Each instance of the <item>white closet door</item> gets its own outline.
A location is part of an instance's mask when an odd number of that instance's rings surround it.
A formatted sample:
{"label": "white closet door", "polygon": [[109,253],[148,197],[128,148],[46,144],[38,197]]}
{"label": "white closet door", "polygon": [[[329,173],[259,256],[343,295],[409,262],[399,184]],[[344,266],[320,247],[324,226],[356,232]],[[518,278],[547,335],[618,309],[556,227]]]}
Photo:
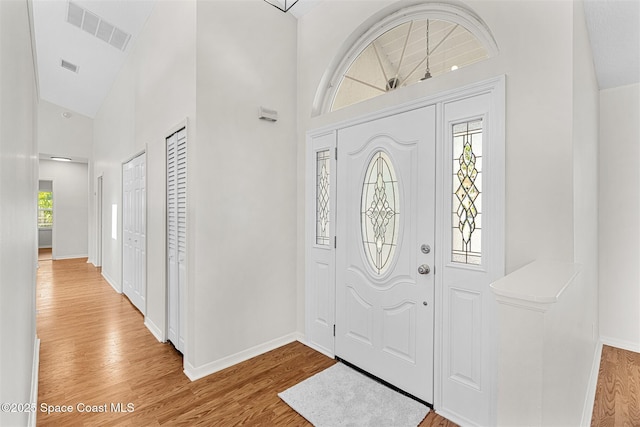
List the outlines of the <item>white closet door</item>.
{"label": "white closet door", "polygon": [[145,312],[146,288],[146,163],[146,154],[141,155],[123,165],[123,292],[144,316]]}
{"label": "white closet door", "polygon": [[186,230],[187,200],[186,196],[187,188],[187,146],[186,129],[183,129],[167,138],[167,231],[168,295],[168,338],[180,352],[184,350],[184,330],[186,310],[184,306],[186,291]]}

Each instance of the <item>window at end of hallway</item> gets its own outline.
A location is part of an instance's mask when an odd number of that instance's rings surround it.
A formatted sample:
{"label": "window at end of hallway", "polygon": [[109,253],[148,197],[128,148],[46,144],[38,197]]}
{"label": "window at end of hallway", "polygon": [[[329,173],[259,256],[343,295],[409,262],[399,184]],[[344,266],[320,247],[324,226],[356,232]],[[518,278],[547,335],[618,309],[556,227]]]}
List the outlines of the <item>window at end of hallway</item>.
{"label": "window at end of hallway", "polygon": [[38,228],[43,229],[52,228],[53,224],[53,193],[49,191],[40,191],[38,195]]}

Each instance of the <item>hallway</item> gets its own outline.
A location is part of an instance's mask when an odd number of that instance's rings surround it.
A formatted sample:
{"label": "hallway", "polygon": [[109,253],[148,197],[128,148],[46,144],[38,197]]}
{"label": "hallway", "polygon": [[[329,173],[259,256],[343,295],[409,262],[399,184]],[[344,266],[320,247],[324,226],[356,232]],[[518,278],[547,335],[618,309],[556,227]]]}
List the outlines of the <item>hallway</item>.
{"label": "hallway", "polygon": [[[38,273],[37,306],[37,329],[41,340],[38,406],[72,406],[69,413],[49,413],[38,411],[37,426],[80,425],[218,425],[305,425],[306,421],[279,399],[277,393],[330,366],[334,361],[297,342],[285,346],[192,383],[182,372],[182,356],[169,344],[159,343],[143,324],[143,318],[125,296],[116,293],[102,277],[97,269],[83,259],[54,261],[41,261]],[[422,423],[422,427],[455,426],[432,411]],[[112,411],[111,404],[119,404],[122,412]],[[106,403],[106,412],[79,412],[87,409],[104,410]]]}
{"label": "hallway", "polygon": [[[245,423],[260,424],[283,423],[300,424],[297,414],[279,400],[275,393],[296,383],[300,377],[306,377],[332,364],[331,360],[297,344],[271,355],[267,355],[245,366],[238,366],[196,382],[190,382],[182,371],[182,356],[169,344],[159,343],[143,325],[143,317],[124,296],[116,293],[101,276],[98,270],[83,259],[41,262],[38,277],[37,308],[38,333],[41,342],[38,409],[43,405],[72,405],[72,413],[38,413],[38,425],[139,425],[186,424],[225,425]],[[78,405],[107,405],[106,413],[80,413]],[[112,404],[121,403],[122,413],[111,412]],[[274,393],[265,393],[265,388],[272,389]]]}

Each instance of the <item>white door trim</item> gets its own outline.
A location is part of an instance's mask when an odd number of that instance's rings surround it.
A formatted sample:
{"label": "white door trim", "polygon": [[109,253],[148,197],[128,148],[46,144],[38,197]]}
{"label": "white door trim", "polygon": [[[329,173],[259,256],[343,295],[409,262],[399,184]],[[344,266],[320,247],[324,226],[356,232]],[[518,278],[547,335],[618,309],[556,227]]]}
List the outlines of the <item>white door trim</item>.
{"label": "white door trim", "polygon": [[[505,216],[505,75],[497,77],[384,109],[376,112],[330,124],[307,132],[306,193],[306,227],[305,320],[306,332],[305,341],[311,346],[330,356],[335,356],[335,341],[327,342],[326,337],[319,341],[309,326],[313,322],[311,306],[322,304],[334,304],[330,312],[334,317],[327,320],[328,325],[335,324],[335,274],[333,278],[332,292],[325,293],[334,301],[321,301],[309,300],[311,296],[318,298],[313,288],[315,284],[313,271],[315,240],[315,163],[311,158],[317,150],[313,147],[321,138],[323,146],[335,144],[338,130],[344,128],[430,105],[436,105],[437,134],[436,155],[437,163],[450,162],[440,142],[446,137],[444,110],[447,104],[485,94],[489,95],[490,103],[486,114],[488,126],[486,131],[491,139],[491,151],[485,155],[485,169],[493,171],[485,176],[485,186],[492,189],[492,197],[485,200],[485,206],[493,213],[490,220],[493,232],[486,238],[492,242],[482,248],[491,254],[490,262],[484,266],[491,277],[498,278],[504,274],[505,254],[504,250],[505,238],[504,222]],[[483,372],[487,379],[487,399],[482,405],[485,412],[482,418],[472,419],[466,414],[447,409],[456,406],[447,401],[452,396],[443,396],[442,385],[446,377],[443,373],[443,333],[444,319],[447,314],[443,296],[444,290],[443,275],[445,264],[444,257],[445,239],[451,239],[445,228],[443,212],[450,207],[449,195],[450,177],[445,176],[444,168],[437,166],[436,189],[436,227],[435,298],[436,302],[434,356],[434,407],[453,421],[469,425],[495,424],[495,413],[497,368],[495,361],[497,356],[494,343],[487,343],[487,350],[482,355],[488,359],[482,364],[488,372]],[[485,332],[493,330],[493,320],[492,305],[487,303],[487,322]],[[332,245],[330,249],[333,253],[330,266],[335,272],[335,250]],[[330,200],[335,212],[335,186]],[[333,141],[326,141],[333,136]]]}

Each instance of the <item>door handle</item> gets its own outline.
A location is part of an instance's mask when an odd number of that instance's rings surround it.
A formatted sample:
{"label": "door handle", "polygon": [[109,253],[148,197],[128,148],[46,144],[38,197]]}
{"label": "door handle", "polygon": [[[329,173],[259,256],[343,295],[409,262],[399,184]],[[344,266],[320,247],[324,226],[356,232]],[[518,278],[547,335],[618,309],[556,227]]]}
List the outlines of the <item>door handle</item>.
{"label": "door handle", "polygon": [[418,273],[422,275],[425,275],[430,273],[430,269],[429,265],[425,264],[423,264],[418,267]]}

